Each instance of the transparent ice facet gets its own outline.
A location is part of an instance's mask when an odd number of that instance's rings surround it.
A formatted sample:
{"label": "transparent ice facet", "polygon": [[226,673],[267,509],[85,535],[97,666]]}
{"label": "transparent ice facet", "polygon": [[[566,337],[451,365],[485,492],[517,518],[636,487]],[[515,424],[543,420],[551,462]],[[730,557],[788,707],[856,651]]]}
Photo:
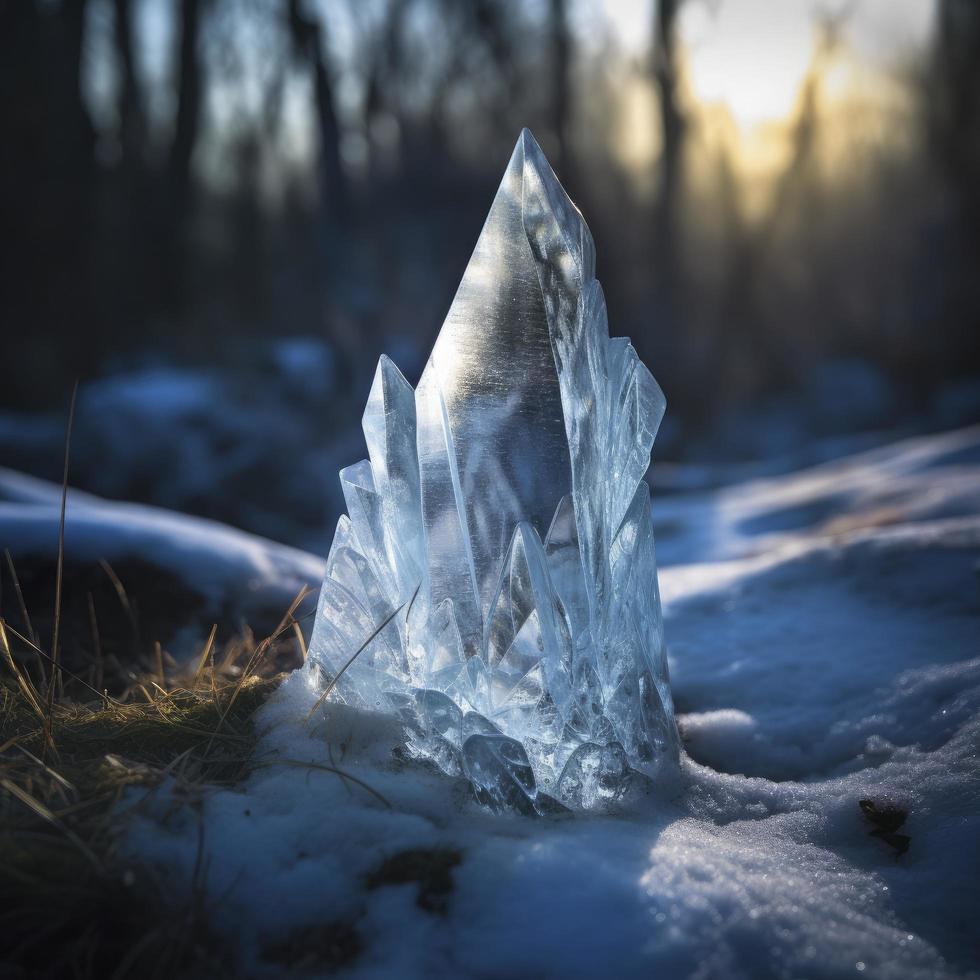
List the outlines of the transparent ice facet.
{"label": "transparent ice facet", "polygon": [[622,800],[629,791],[633,775],[625,750],[618,742],[611,742],[604,746],[589,742],[578,747],[565,764],[557,786],[559,798],[587,809],[593,809]]}
{"label": "transparent ice facet", "polygon": [[535,811],[536,786],[532,768],[522,743],[503,734],[473,734],[463,744],[463,764],[478,800],[494,810],[511,809],[531,816]]}
{"label": "transparent ice facet", "polygon": [[479,799],[493,807],[539,812],[554,795],[571,806],[592,807],[616,800],[636,769],[654,778],[677,761],[678,743],[667,669],[646,472],[665,403],[660,389],[627,340],[608,336],[604,297],[594,274],[594,248],[587,225],[562,188],[528,130],[519,138],[461,284],[415,392],[387,357],[381,358],[362,422],[370,458],[340,472],[349,514],[340,520],[328,561],[310,648],[310,661],[335,683],[334,698],[405,719],[409,751],[470,779]]}

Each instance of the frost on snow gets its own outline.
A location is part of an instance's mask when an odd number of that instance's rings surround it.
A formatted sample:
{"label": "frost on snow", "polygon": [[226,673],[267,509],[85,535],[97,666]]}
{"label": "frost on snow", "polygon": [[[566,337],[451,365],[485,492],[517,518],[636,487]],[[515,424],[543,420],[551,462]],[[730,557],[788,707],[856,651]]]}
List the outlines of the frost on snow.
{"label": "frost on snow", "polygon": [[348,513],[340,519],[327,564],[310,651],[311,661],[351,705],[400,714],[407,726],[409,751],[470,779],[479,799],[493,807],[532,811],[554,805],[538,791],[579,807],[624,791],[635,768],[652,777],[677,763],[678,744],[667,673],[646,472],[665,402],[661,391],[626,339],[608,337],[604,298],[594,275],[594,247],[588,229],[527,129],[517,144],[461,284],[415,393],[390,360],[381,358],[362,423],[370,457],[340,472]]}

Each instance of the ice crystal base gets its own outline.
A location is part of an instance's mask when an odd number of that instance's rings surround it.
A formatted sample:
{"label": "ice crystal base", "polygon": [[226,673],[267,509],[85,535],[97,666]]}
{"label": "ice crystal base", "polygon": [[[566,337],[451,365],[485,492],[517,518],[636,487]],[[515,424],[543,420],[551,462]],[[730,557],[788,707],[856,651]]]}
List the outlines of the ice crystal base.
{"label": "ice crystal base", "polygon": [[348,514],[340,518],[330,552],[310,648],[311,667],[335,682],[334,695],[355,706],[397,714],[405,721],[408,751],[470,780],[478,798],[493,808],[540,813],[561,804],[588,808],[621,799],[639,772],[654,778],[677,760],[678,743],[668,679],[647,484],[643,479],[665,404],[661,391],[626,339],[608,337],[604,297],[594,274],[594,249],[589,229],[557,180],[528,130],[518,141],[474,252],[416,391],[387,357],[380,361],[362,422],[370,458],[340,471]]}

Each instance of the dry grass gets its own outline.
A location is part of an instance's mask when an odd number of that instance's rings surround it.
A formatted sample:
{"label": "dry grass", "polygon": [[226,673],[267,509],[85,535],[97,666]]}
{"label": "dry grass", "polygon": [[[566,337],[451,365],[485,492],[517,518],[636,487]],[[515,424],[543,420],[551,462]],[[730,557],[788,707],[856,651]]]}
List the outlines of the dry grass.
{"label": "dry grass", "polygon": [[196,807],[208,787],[238,783],[251,769],[256,738],[251,718],[280,680],[263,674],[266,663],[275,659],[276,646],[299,633],[294,614],[303,596],[299,596],[272,635],[258,643],[247,632],[217,653],[213,633],[195,662],[179,667],[161,652],[151,670],[117,679],[118,696],[101,693],[82,677],[66,673],[56,657],[0,620],[0,930],[5,938],[0,963],[16,976],[129,977],[228,976],[236,960],[209,933],[201,867],[196,870],[191,900],[176,908],[153,871],[120,848],[121,833],[152,788],[169,779],[187,807]]}
{"label": "dry grass", "polygon": [[[120,847],[124,828],[154,787],[169,779],[186,806],[196,807],[209,787],[235,784],[250,772],[257,738],[251,719],[279,682],[280,647],[296,644],[305,660],[305,644],[296,613],[309,591],[301,590],[272,634],[258,643],[248,629],[218,652],[215,648],[216,625],[195,662],[179,665],[156,643],[151,663],[138,666],[104,658],[91,593],[88,597],[94,656],[86,677],[68,670],[61,655],[66,513],[76,385],[67,419],[51,644],[45,651],[34,627],[11,554],[5,553],[24,633],[0,618],[0,936],[0,976],[103,978],[223,977],[235,974],[235,951],[221,948],[209,930],[200,845],[189,899],[177,904],[167,894],[156,872]],[[138,625],[123,584],[110,566],[103,564],[138,637]]]}

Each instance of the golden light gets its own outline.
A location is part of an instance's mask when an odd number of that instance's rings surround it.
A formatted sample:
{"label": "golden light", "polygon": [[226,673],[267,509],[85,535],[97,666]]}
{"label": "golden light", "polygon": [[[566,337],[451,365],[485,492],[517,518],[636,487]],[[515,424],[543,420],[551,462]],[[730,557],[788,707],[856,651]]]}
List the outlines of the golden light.
{"label": "golden light", "polygon": [[688,80],[693,97],[705,105],[724,105],[743,133],[765,123],[786,118],[792,111],[812,56],[814,37],[811,4],[797,0],[763,3],[743,1],[723,3],[714,7],[702,3],[685,5],[682,9],[681,34],[686,48]]}
{"label": "golden light", "polygon": [[[841,156],[855,140],[868,139],[902,108],[907,89],[893,79],[895,68],[922,57],[933,29],[935,8],[932,0],[684,0],[678,5],[676,47],[681,109],[687,121],[684,166],[687,185],[708,188],[717,185],[719,161],[725,161],[737,182],[741,205],[748,214],[765,207],[778,178],[794,151],[794,136],[808,76],[815,72],[812,111],[820,129],[819,151],[824,163]],[[651,61],[659,0],[602,0],[598,6],[577,4],[579,43],[601,68],[601,78],[616,95],[612,102],[598,105],[598,124],[606,123],[615,154],[642,193],[656,193],[661,142],[659,95]],[[833,49],[823,48],[827,23],[834,22],[839,32]]]}

